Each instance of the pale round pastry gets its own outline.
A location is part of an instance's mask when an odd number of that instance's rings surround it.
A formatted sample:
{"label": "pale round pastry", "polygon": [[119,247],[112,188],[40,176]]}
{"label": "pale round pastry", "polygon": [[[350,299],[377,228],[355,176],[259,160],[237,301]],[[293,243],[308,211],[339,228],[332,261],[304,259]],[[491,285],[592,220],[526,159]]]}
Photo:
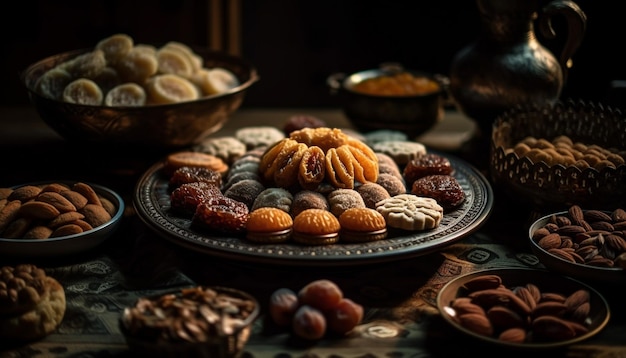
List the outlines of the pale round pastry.
{"label": "pale round pastry", "polygon": [[235,137],[231,136],[225,136],[221,137],[210,137],[205,139],[193,147],[194,150],[203,153],[214,155],[220,158],[230,165],[239,158],[246,153],[246,145]]}
{"label": "pale round pastry", "polygon": [[251,212],[248,218],[246,226],[246,238],[251,241],[261,243],[277,243],[284,242],[290,239],[293,226],[293,218],[285,211],[275,207],[261,207]]}
{"label": "pale round pastry", "polygon": [[392,196],[389,193],[384,187],[377,183],[366,183],[354,188],[361,196],[366,207],[373,209],[377,208],[376,207],[376,203]]}
{"label": "pale round pastry", "polygon": [[409,136],[405,133],[397,130],[381,129],[379,130],[375,130],[364,134],[365,142],[371,146],[377,143],[387,141],[407,141]]}
{"label": "pale round pastry", "polygon": [[372,149],[376,152],[380,152],[389,155],[400,166],[404,166],[411,160],[426,154],[426,147],[422,144],[418,142],[395,140],[380,141],[372,145]]}
{"label": "pale round pastry", "polygon": [[348,209],[353,208],[365,208],[366,206],[360,194],[356,191],[352,189],[336,189],[328,194],[328,200],[330,207],[330,211],[338,218],[342,213]]}
{"label": "pale round pastry", "polygon": [[388,226],[409,231],[417,231],[433,229],[439,225],[443,217],[443,208],[439,205],[435,199],[422,197],[417,196],[413,194],[400,194],[381,201],[377,205],[376,210],[384,216]]}
{"label": "pale round pastry", "polygon": [[[22,264],[15,266],[5,266],[0,269],[0,337],[5,341],[30,341],[42,338],[55,331],[63,319],[66,309],[66,301],[64,287],[54,278],[47,275],[43,269],[31,264]],[[8,288],[15,288],[14,294],[9,294]]]}
{"label": "pale round pastry", "polygon": [[246,127],[238,129],[235,133],[235,137],[246,145],[248,150],[264,146],[270,146],[285,138],[285,135],[282,131],[275,127],[269,126],[255,126],[251,127]]}
{"label": "pale round pastry", "polygon": [[295,242],[307,245],[326,245],[338,242],[339,238],[339,232],[341,227],[337,217],[328,211],[320,209],[306,209],[296,216],[293,220],[293,230],[292,237]]}
{"label": "pale round pastry", "polygon": [[368,208],[350,208],[343,212],[338,218],[341,226],[340,235],[340,240],[347,242],[365,242],[381,240],[387,237],[387,231],[385,218],[379,212],[374,209]]}
{"label": "pale round pastry", "polygon": [[254,201],[251,209],[254,210],[264,207],[272,207],[280,209],[290,214],[291,207],[293,202],[293,196],[290,192],[285,189],[281,188],[267,188],[258,195]]}
{"label": "pale round pastry", "polygon": [[294,194],[293,200],[290,211],[291,216],[294,217],[304,210],[313,208],[318,209],[329,211],[330,207],[326,196],[321,193],[315,191],[307,190],[302,190]]}
{"label": "pale round pastry", "polygon": [[203,167],[215,171],[224,175],[227,171],[229,167],[228,164],[218,157],[210,154],[192,151],[180,151],[169,154],[166,158],[163,169],[166,175],[170,175],[178,169],[185,166],[190,167]]}

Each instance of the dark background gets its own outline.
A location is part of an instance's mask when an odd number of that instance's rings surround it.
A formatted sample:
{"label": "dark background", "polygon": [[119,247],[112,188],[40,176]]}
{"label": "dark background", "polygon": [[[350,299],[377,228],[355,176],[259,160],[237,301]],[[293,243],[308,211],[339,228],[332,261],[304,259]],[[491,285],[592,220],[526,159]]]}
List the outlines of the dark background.
{"label": "dark background", "polygon": [[[396,61],[409,68],[447,75],[454,55],[479,35],[480,22],[474,1],[425,1],[387,0],[383,1],[329,0],[307,1],[280,0],[264,1],[242,0],[242,55],[257,67],[261,80],[250,89],[244,102],[244,107],[332,107],[334,102],[325,81],[330,74],[338,72],[349,73],[377,67],[383,62]],[[111,0],[72,0],[44,1],[24,0],[12,3],[13,11],[4,10],[0,27],[4,38],[0,67],[4,85],[0,87],[0,105],[28,105],[27,93],[19,80],[19,74],[28,64],[44,57],[72,49],[93,47],[98,41],[112,34],[122,32],[131,35],[136,43],[164,43],[168,41],[179,41],[192,46],[207,46],[209,10],[206,2],[198,0],[143,0],[133,1]],[[611,3],[588,0],[577,0],[578,4],[588,17],[586,34],[581,46],[573,57],[574,63],[561,97],[604,102],[612,80],[626,80],[625,56],[621,47],[626,35],[625,18]],[[547,40],[538,35],[541,42],[558,56],[565,33],[559,33],[560,40]]]}

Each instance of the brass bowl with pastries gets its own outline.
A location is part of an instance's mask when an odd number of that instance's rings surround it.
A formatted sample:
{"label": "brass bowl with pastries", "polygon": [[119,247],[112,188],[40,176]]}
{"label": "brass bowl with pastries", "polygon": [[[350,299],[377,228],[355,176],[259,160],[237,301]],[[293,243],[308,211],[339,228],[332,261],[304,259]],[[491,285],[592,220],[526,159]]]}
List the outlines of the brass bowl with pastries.
{"label": "brass bowl with pastries", "polygon": [[495,189],[501,191],[513,201],[545,212],[563,210],[574,204],[582,207],[611,210],[622,206],[626,200],[626,116],[619,110],[605,105],[570,99],[550,105],[533,105],[519,106],[499,116],[494,122],[491,140],[489,171]]}

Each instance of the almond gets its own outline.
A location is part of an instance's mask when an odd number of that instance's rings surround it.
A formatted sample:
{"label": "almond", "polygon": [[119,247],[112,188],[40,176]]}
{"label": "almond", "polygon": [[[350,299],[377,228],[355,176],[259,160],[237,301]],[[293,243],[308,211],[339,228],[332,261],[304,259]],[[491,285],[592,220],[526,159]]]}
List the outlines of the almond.
{"label": "almond", "polygon": [[561,245],[561,238],[559,234],[557,233],[552,233],[550,234],[545,236],[539,240],[538,245],[539,246],[545,250],[547,250],[555,248],[559,248]]}
{"label": "almond", "polygon": [[27,239],[37,239],[41,240],[46,239],[50,237],[53,231],[52,229],[46,226],[41,225],[37,225],[28,230],[23,236],[22,238]]}
{"label": "almond", "polygon": [[483,308],[479,305],[475,304],[468,300],[461,300],[457,299],[450,305],[455,311],[458,316],[465,314],[472,313],[485,315],[486,314]]}
{"label": "almond", "polygon": [[538,317],[542,316],[547,315],[562,317],[567,310],[567,307],[564,302],[550,301],[544,301],[537,304],[531,313],[532,317]]}
{"label": "almond", "polygon": [[513,327],[502,331],[498,337],[499,340],[507,342],[517,343],[521,343],[525,342],[527,334],[525,329],[518,327]]}
{"label": "almond", "polygon": [[41,188],[37,186],[31,185],[24,185],[13,190],[13,192],[8,196],[7,200],[19,200],[23,203],[27,201],[31,200],[37,196],[41,192]]}
{"label": "almond", "polygon": [[498,288],[502,283],[500,276],[492,274],[490,275],[484,275],[476,277],[464,283],[464,287],[470,292],[487,289]]}
{"label": "almond", "polygon": [[46,220],[50,220],[54,218],[60,214],[60,212],[57,208],[52,205],[48,203],[37,201],[29,201],[22,204],[19,210],[19,215],[32,218]]}
{"label": "almond", "polygon": [[567,261],[572,262],[576,262],[576,261],[572,255],[566,251],[562,249],[558,248],[551,248],[546,251],[554,256]]}
{"label": "almond", "polygon": [[617,222],[626,221],[626,212],[624,209],[618,208],[619,209],[615,209],[611,214],[611,217],[613,221],[613,222]]}
{"label": "almond", "polygon": [[77,225],[73,224],[67,224],[59,227],[55,229],[54,230],[50,236],[51,237],[60,237],[65,236],[82,233],[83,231],[81,227]]}
{"label": "almond", "polygon": [[513,327],[523,327],[526,323],[525,319],[521,315],[511,309],[504,306],[494,306],[488,310],[486,314],[488,318],[494,327],[503,329],[507,329]]}
{"label": "almond", "polygon": [[470,313],[459,316],[459,321],[460,325],[469,330],[478,334],[486,336],[492,336],[494,331],[493,327],[491,323],[485,315],[478,314],[474,313]]}
{"label": "almond", "polygon": [[88,200],[85,196],[78,192],[73,190],[67,190],[60,193],[60,194],[70,201],[76,208],[78,210],[82,209],[88,202]]}
{"label": "almond", "polygon": [[609,222],[613,221],[610,215],[602,211],[598,210],[588,210],[584,212],[584,219],[589,222],[602,221]]}
{"label": "almond", "polygon": [[21,208],[22,204],[20,200],[12,200],[7,202],[0,212],[0,233],[1,235],[8,225],[18,216],[20,208]]}
{"label": "almond", "polygon": [[88,203],[95,204],[101,206],[102,206],[101,200],[100,199],[98,195],[93,188],[89,185],[85,183],[80,182],[76,182],[72,187],[72,191],[73,190],[83,195],[88,201]]}
{"label": "almond", "polygon": [[60,194],[56,192],[45,192],[41,193],[37,196],[35,200],[48,203],[52,205],[56,208],[61,212],[71,212],[76,211],[76,207],[66,198]]}
{"label": "almond", "polygon": [[533,320],[532,325],[533,337],[540,341],[557,341],[570,339],[576,336],[576,332],[569,322],[561,318],[545,315],[547,316],[540,316]]}
{"label": "almond", "polygon": [[84,216],[84,220],[88,223],[94,228],[104,224],[111,220],[111,216],[102,205],[100,205],[89,203],[78,212],[82,213]]}
{"label": "almond", "polygon": [[581,225],[581,224],[584,220],[584,213],[581,208],[580,206],[576,205],[571,205],[568,210],[568,214],[572,222],[575,224]]}

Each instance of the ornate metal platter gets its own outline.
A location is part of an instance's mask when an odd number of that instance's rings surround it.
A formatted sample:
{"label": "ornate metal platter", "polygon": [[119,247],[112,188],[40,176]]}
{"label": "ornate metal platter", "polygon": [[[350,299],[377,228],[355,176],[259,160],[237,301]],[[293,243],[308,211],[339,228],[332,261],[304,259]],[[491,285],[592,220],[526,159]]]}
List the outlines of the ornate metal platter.
{"label": "ornate metal platter", "polygon": [[454,211],[446,212],[438,228],[426,231],[390,231],[387,239],[371,242],[354,244],[342,243],[320,246],[307,246],[291,242],[276,244],[259,244],[248,241],[243,237],[226,237],[192,229],[190,218],[182,217],[170,211],[170,192],[168,186],[169,179],[163,172],[163,163],[156,163],[146,171],[137,184],[133,199],[135,208],[140,218],[152,229],[165,238],[179,245],[208,254],[242,261],[303,266],[330,265],[351,265],[398,260],[430,253],[455,242],[476,231],[490,215],[493,204],[493,191],[485,177],[476,169],[464,161],[446,154],[455,170],[454,175],[467,195],[464,203]]}

